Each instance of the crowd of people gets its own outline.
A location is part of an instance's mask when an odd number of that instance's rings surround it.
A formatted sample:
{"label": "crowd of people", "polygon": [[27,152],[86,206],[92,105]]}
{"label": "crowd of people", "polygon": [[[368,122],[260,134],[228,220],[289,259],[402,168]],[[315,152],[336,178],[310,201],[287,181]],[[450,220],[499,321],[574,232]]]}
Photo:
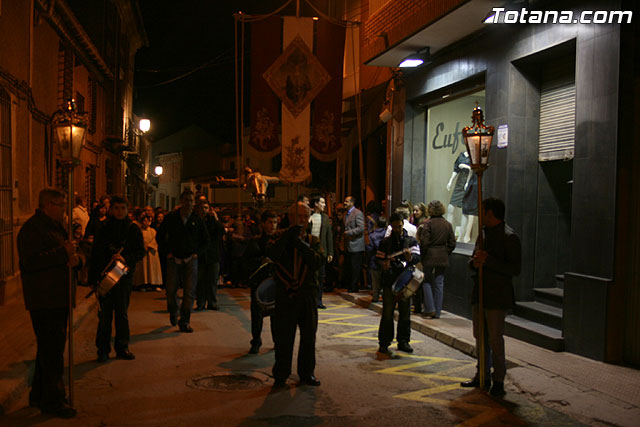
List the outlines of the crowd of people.
{"label": "crowd of people", "polygon": [[[435,320],[441,316],[445,272],[456,243],[452,226],[443,216],[447,211],[440,201],[413,204],[404,200],[387,219],[383,203],[369,202],[363,212],[356,207],[356,199],[350,195],[327,212],[327,202],[323,194],[303,195],[284,212],[250,209],[235,211],[212,206],[206,198],[187,189],[181,194],[180,205],[170,212],[149,206],[132,208],[123,196],[103,196],[88,209],[80,196],[73,211],[74,242],[67,242],[63,226],[65,193],[55,189],[41,191],[38,211],[22,228],[18,242],[26,305],[31,312],[38,343],[38,353],[30,403],[62,417],[75,416],[75,411],[64,403],[62,364],[68,303],[68,267],[76,271],[79,283],[98,290],[100,309],[96,336],[97,362],[106,362],[111,354],[112,322],[115,326],[115,356],[128,361],[136,358],[129,348],[130,334],[127,313],[131,291],[165,291],[169,323],[184,333],[192,333],[191,318],[193,311],[219,310],[217,291],[220,286],[248,288],[251,298],[251,327],[250,354],[259,354],[264,319],[269,316],[276,357],[273,372],[276,387],[284,387],[290,374],[296,330],[301,330],[297,369],[301,384],[316,386],[321,384],[315,376],[315,338],[318,322],[318,309],[324,309],[322,294],[340,288],[350,292],[370,292],[373,303],[382,300],[383,309],[378,333],[379,353],[391,355],[389,348],[395,336],[398,351],[410,353],[410,310]],[[488,340],[494,363],[492,394],[504,394],[504,345],[502,334],[504,316],[513,298],[510,278],[519,273],[519,239],[504,223],[504,203],[491,199],[488,218],[493,231],[491,249],[475,252],[469,264],[472,271],[486,265],[491,279],[501,284],[498,301],[486,317],[489,327]],[[128,268],[128,273],[102,293],[97,286],[117,261]],[[412,298],[402,298],[399,289],[420,277]],[[477,376],[462,386],[480,386]],[[393,314],[397,308],[399,316],[395,335]],[[35,245],[36,236],[47,236]]]}

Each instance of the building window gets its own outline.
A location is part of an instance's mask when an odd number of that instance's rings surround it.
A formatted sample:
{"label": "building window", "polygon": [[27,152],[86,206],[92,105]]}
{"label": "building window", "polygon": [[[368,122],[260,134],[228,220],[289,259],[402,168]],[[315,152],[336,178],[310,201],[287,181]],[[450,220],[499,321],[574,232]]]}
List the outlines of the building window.
{"label": "building window", "polygon": [[65,168],[60,160],[56,158],[55,177],[55,187],[62,190],[62,191],[67,192],[68,190],[68,174]]}
{"label": "building window", "polygon": [[88,103],[89,121],[89,125],[88,130],[90,134],[94,134],[96,130],[97,110],[97,82],[91,78],[89,78],[89,98]]}
{"label": "building window", "polygon": [[85,199],[87,203],[87,206],[90,206],[92,202],[96,200],[96,165],[88,165],[85,170]]}
{"label": "building window", "polygon": [[574,158],[576,97],[575,80],[575,63],[574,58],[563,59],[543,66],[540,99],[539,149],[538,156],[538,161],[567,160]]}
{"label": "building window", "polygon": [[61,41],[59,45],[58,56],[58,86],[57,95],[58,105],[61,109],[68,99],[72,98],[73,94],[73,76],[74,60],[73,53],[64,46]]}
{"label": "building window", "polygon": [[483,90],[450,101],[432,106],[427,109],[426,168],[427,173],[425,202],[437,199],[447,208],[446,218],[453,225],[457,240],[466,243],[474,242],[477,236],[477,182],[476,175],[469,170],[470,163],[462,135],[462,129],[471,124],[470,115],[477,102],[484,109],[485,91]]}
{"label": "building window", "polygon": [[84,113],[86,112],[85,107],[85,98],[80,92],[76,91],[76,95],[75,99],[77,108],[78,113]]}
{"label": "building window", "polygon": [[106,187],[106,192],[109,196],[110,195],[114,194],[114,183],[113,178],[114,170],[111,159],[106,159],[105,162]]}
{"label": "building window", "polygon": [[12,205],[13,201],[12,192],[12,151],[11,128],[11,99],[7,92],[0,88],[0,280],[13,275],[14,256],[13,247],[13,220]]}

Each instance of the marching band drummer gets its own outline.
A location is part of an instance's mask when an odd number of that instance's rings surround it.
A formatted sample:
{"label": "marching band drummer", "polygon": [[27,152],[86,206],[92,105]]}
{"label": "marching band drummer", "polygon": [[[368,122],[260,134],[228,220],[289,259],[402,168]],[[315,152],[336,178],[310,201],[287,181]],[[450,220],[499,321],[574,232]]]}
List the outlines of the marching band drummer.
{"label": "marching band drummer", "polygon": [[118,358],[128,360],[133,360],[135,356],[128,348],[130,333],[127,314],[132,288],[135,266],[146,254],[141,231],[128,217],[128,203],[126,199],[115,195],[111,200],[110,215],[105,224],[98,233],[95,239],[90,260],[89,283],[95,285],[99,282],[101,272],[113,261],[117,260],[124,263],[129,267],[129,273],[122,278],[106,295],[99,297],[100,309],[98,314],[99,320],[96,337],[96,343],[98,355],[97,361],[102,363],[108,360],[111,349],[111,327],[115,312],[115,327],[116,331],[114,347]]}
{"label": "marching band drummer", "polygon": [[315,364],[315,341],[318,322],[317,299],[318,285],[317,274],[325,256],[317,239],[308,233],[309,208],[301,203],[296,203],[288,210],[292,225],[276,242],[267,249],[267,255],[275,264],[276,295],[275,310],[272,320],[272,326],[275,330],[275,362],[272,373],[275,379],[274,387],[284,387],[291,372],[291,368],[296,329],[300,327],[300,339],[297,368],[301,384],[320,386],[320,381],[314,376]]}
{"label": "marching band drummer", "polygon": [[[384,354],[390,353],[388,348],[394,337],[394,322],[393,317],[395,306],[397,301],[399,315],[397,329],[397,350],[412,353],[414,349],[409,345],[411,328],[410,324],[410,298],[397,300],[392,287],[397,278],[405,269],[418,263],[420,259],[420,252],[419,245],[416,239],[408,235],[407,231],[403,229],[404,219],[402,214],[395,212],[390,217],[391,228],[392,232],[388,237],[384,238],[380,244],[376,257],[383,270],[382,277],[382,291],[383,307],[378,334],[379,344],[378,352]],[[401,252],[398,256],[390,258],[389,255]]]}
{"label": "marching band drummer", "polygon": [[[252,339],[249,354],[258,354],[262,344],[261,335],[263,327],[263,310],[258,301],[256,295],[257,288],[263,280],[267,278],[272,269],[266,266],[261,272],[257,272],[265,260],[267,247],[274,239],[278,223],[278,217],[276,213],[272,211],[266,210],[261,214],[261,234],[252,239],[246,249],[245,254],[249,270],[252,273],[249,280],[251,300],[250,306]],[[274,329],[272,324],[271,333],[274,338]]]}

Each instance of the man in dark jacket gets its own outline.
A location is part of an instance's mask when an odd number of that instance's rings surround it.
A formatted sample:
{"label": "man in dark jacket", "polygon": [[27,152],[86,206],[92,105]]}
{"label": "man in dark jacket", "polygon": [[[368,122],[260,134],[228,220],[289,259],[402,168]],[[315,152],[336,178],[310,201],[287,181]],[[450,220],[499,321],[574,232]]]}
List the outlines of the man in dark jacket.
{"label": "man in dark jacket", "polygon": [[[251,300],[250,306],[251,320],[251,330],[252,336],[251,343],[250,354],[258,354],[262,344],[261,335],[263,327],[264,310],[258,301],[256,293],[259,285],[266,279],[272,275],[273,268],[269,265],[265,265],[267,247],[273,243],[278,223],[277,213],[267,210],[261,214],[261,233],[250,241],[245,252],[246,266],[250,274],[249,281]],[[272,324],[271,332],[273,340],[275,344],[275,332]]]}
{"label": "man in dark jacket", "polygon": [[100,309],[98,315],[99,319],[96,337],[96,343],[98,356],[97,361],[102,363],[108,360],[111,349],[111,338],[112,322],[115,323],[115,338],[114,347],[118,358],[129,360],[136,358],[129,350],[130,332],[127,313],[129,304],[136,264],[145,256],[146,252],[141,232],[137,225],[133,224],[128,217],[128,201],[119,195],[111,197],[110,216],[95,238],[91,256],[89,275],[89,283],[95,285],[101,280],[101,274],[109,265],[112,261],[119,260],[129,267],[129,272],[105,295],[99,297]]}
{"label": "man in dark jacket", "polygon": [[[485,332],[485,389],[490,385],[489,374],[489,368],[493,366],[491,394],[498,397],[505,395],[504,380],[506,373],[506,363],[504,343],[504,327],[507,311],[513,308],[515,304],[514,292],[512,282],[512,277],[519,275],[521,267],[521,247],[520,240],[516,233],[504,222],[505,206],[501,199],[489,198],[483,201],[484,209],[484,250],[477,248],[469,262],[472,269],[477,270],[482,264],[483,268],[483,316],[478,310],[478,292],[477,273],[474,278],[475,284],[472,292],[473,329],[476,340],[476,348],[480,349],[480,339],[478,332],[479,319],[484,318]],[[480,387],[479,375],[477,372],[475,378],[460,384],[464,387]]]}
{"label": "man in dark jacket", "polygon": [[291,372],[291,368],[296,329],[300,327],[300,341],[298,355],[297,371],[301,384],[319,386],[321,382],[314,377],[315,363],[315,341],[318,321],[317,300],[318,285],[317,280],[317,272],[323,262],[324,256],[317,239],[307,233],[309,214],[309,207],[296,202],[289,210],[289,217],[293,224],[274,244],[267,248],[267,255],[275,264],[276,293],[275,312],[272,318],[272,326],[275,330],[275,363],[273,369],[274,387],[284,387]]}
{"label": "man in dark jacket", "polygon": [[[178,324],[181,332],[190,333],[194,331],[189,323],[197,284],[198,270],[198,256],[206,247],[209,241],[208,233],[204,222],[194,211],[195,198],[192,190],[186,190],[180,195],[181,207],[166,216],[157,234],[156,239],[159,245],[165,248],[167,255],[167,277],[166,288],[167,306],[170,316],[170,323],[174,326]],[[177,290],[181,282],[183,286],[183,296],[180,308],[180,318],[178,322],[178,305]]]}
{"label": "man in dark jacket", "polygon": [[39,207],[31,218],[22,227],[17,238],[17,242],[25,305],[30,314],[37,341],[37,353],[34,374],[29,399],[30,405],[40,407],[43,413],[48,413],[64,418],[70,418],[76,416],[76,411],[65,403],[65,392],[63,380],[64,360],[69,302],[69,266],[76,266],[79,261],[73,244],[68,241],[66,231],[62,224],[66,206],[64,193],[57,189],[43,189],[39,195]]}
{"label": "man in dark jacket", "polygon": [[313,195],[310,200],[310,207],[313,212],[310,217],[311,233],[314,237],[318,238],[320,245],[326,257],[319,270],[318,277],[318,308],[323,309],[327,308],[323,305],[322,296],[326,273],[326,265],[333,260],[333,238],[330,220],[328,216],[325,212],[326,208],[326,203],[325,198],[319,195]]}
{"label": "man in dark jacket", "polygon": [[198,256],[198,272],[197,297],[196,310],[200,311],[205,309],[214,310],[218,310],[217,297],[217,292],[220,269],[220,256],[222,241],[225,231],[224,225],[219,220],[216,212],[203,195],[198,201],[198,207],[197,211],[199,215],[203,220],[207,229],[210,239],[204,250]]}
{"label": "man in dark jacket", "polygon": [[[396,212],[389,217],[392,229],[391,235],[383,239],[376,254],[383,271],[382,281],[383,289],[382,294],[383,306],[378,335],[379,341],[379,353],[389,354],[388,348],[394,337],[394,310],[397,303],[399,313],[397,329],[397,349],[411,354],[413,350],[409,343],[410,339],[410,299],[397,299],[393,291],[393,284],[404,270],[420,261],[420,252],[419,245],[416,239],[408,235],[403,228],[404,223],[402,214]],[[403,252],[397,256],[389,256],[399,252]]]}

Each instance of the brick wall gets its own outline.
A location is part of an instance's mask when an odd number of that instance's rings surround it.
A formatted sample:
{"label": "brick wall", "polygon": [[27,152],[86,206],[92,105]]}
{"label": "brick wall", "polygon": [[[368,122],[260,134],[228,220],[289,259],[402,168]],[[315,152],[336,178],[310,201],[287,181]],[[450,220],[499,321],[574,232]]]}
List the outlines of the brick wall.
{"label": "brick wall", "polygon": [[[362,48],[361,57],[365,62],[399,42],[463,4],[469,0],[392,0],[371,16],[365,18],[362,40]],[[369,14],[363,10],[368,9],[368,0],[362,0],[363,17]],[[385,38],[380,36],[384,31],[387,35],[389,45],[385,47]]]}

